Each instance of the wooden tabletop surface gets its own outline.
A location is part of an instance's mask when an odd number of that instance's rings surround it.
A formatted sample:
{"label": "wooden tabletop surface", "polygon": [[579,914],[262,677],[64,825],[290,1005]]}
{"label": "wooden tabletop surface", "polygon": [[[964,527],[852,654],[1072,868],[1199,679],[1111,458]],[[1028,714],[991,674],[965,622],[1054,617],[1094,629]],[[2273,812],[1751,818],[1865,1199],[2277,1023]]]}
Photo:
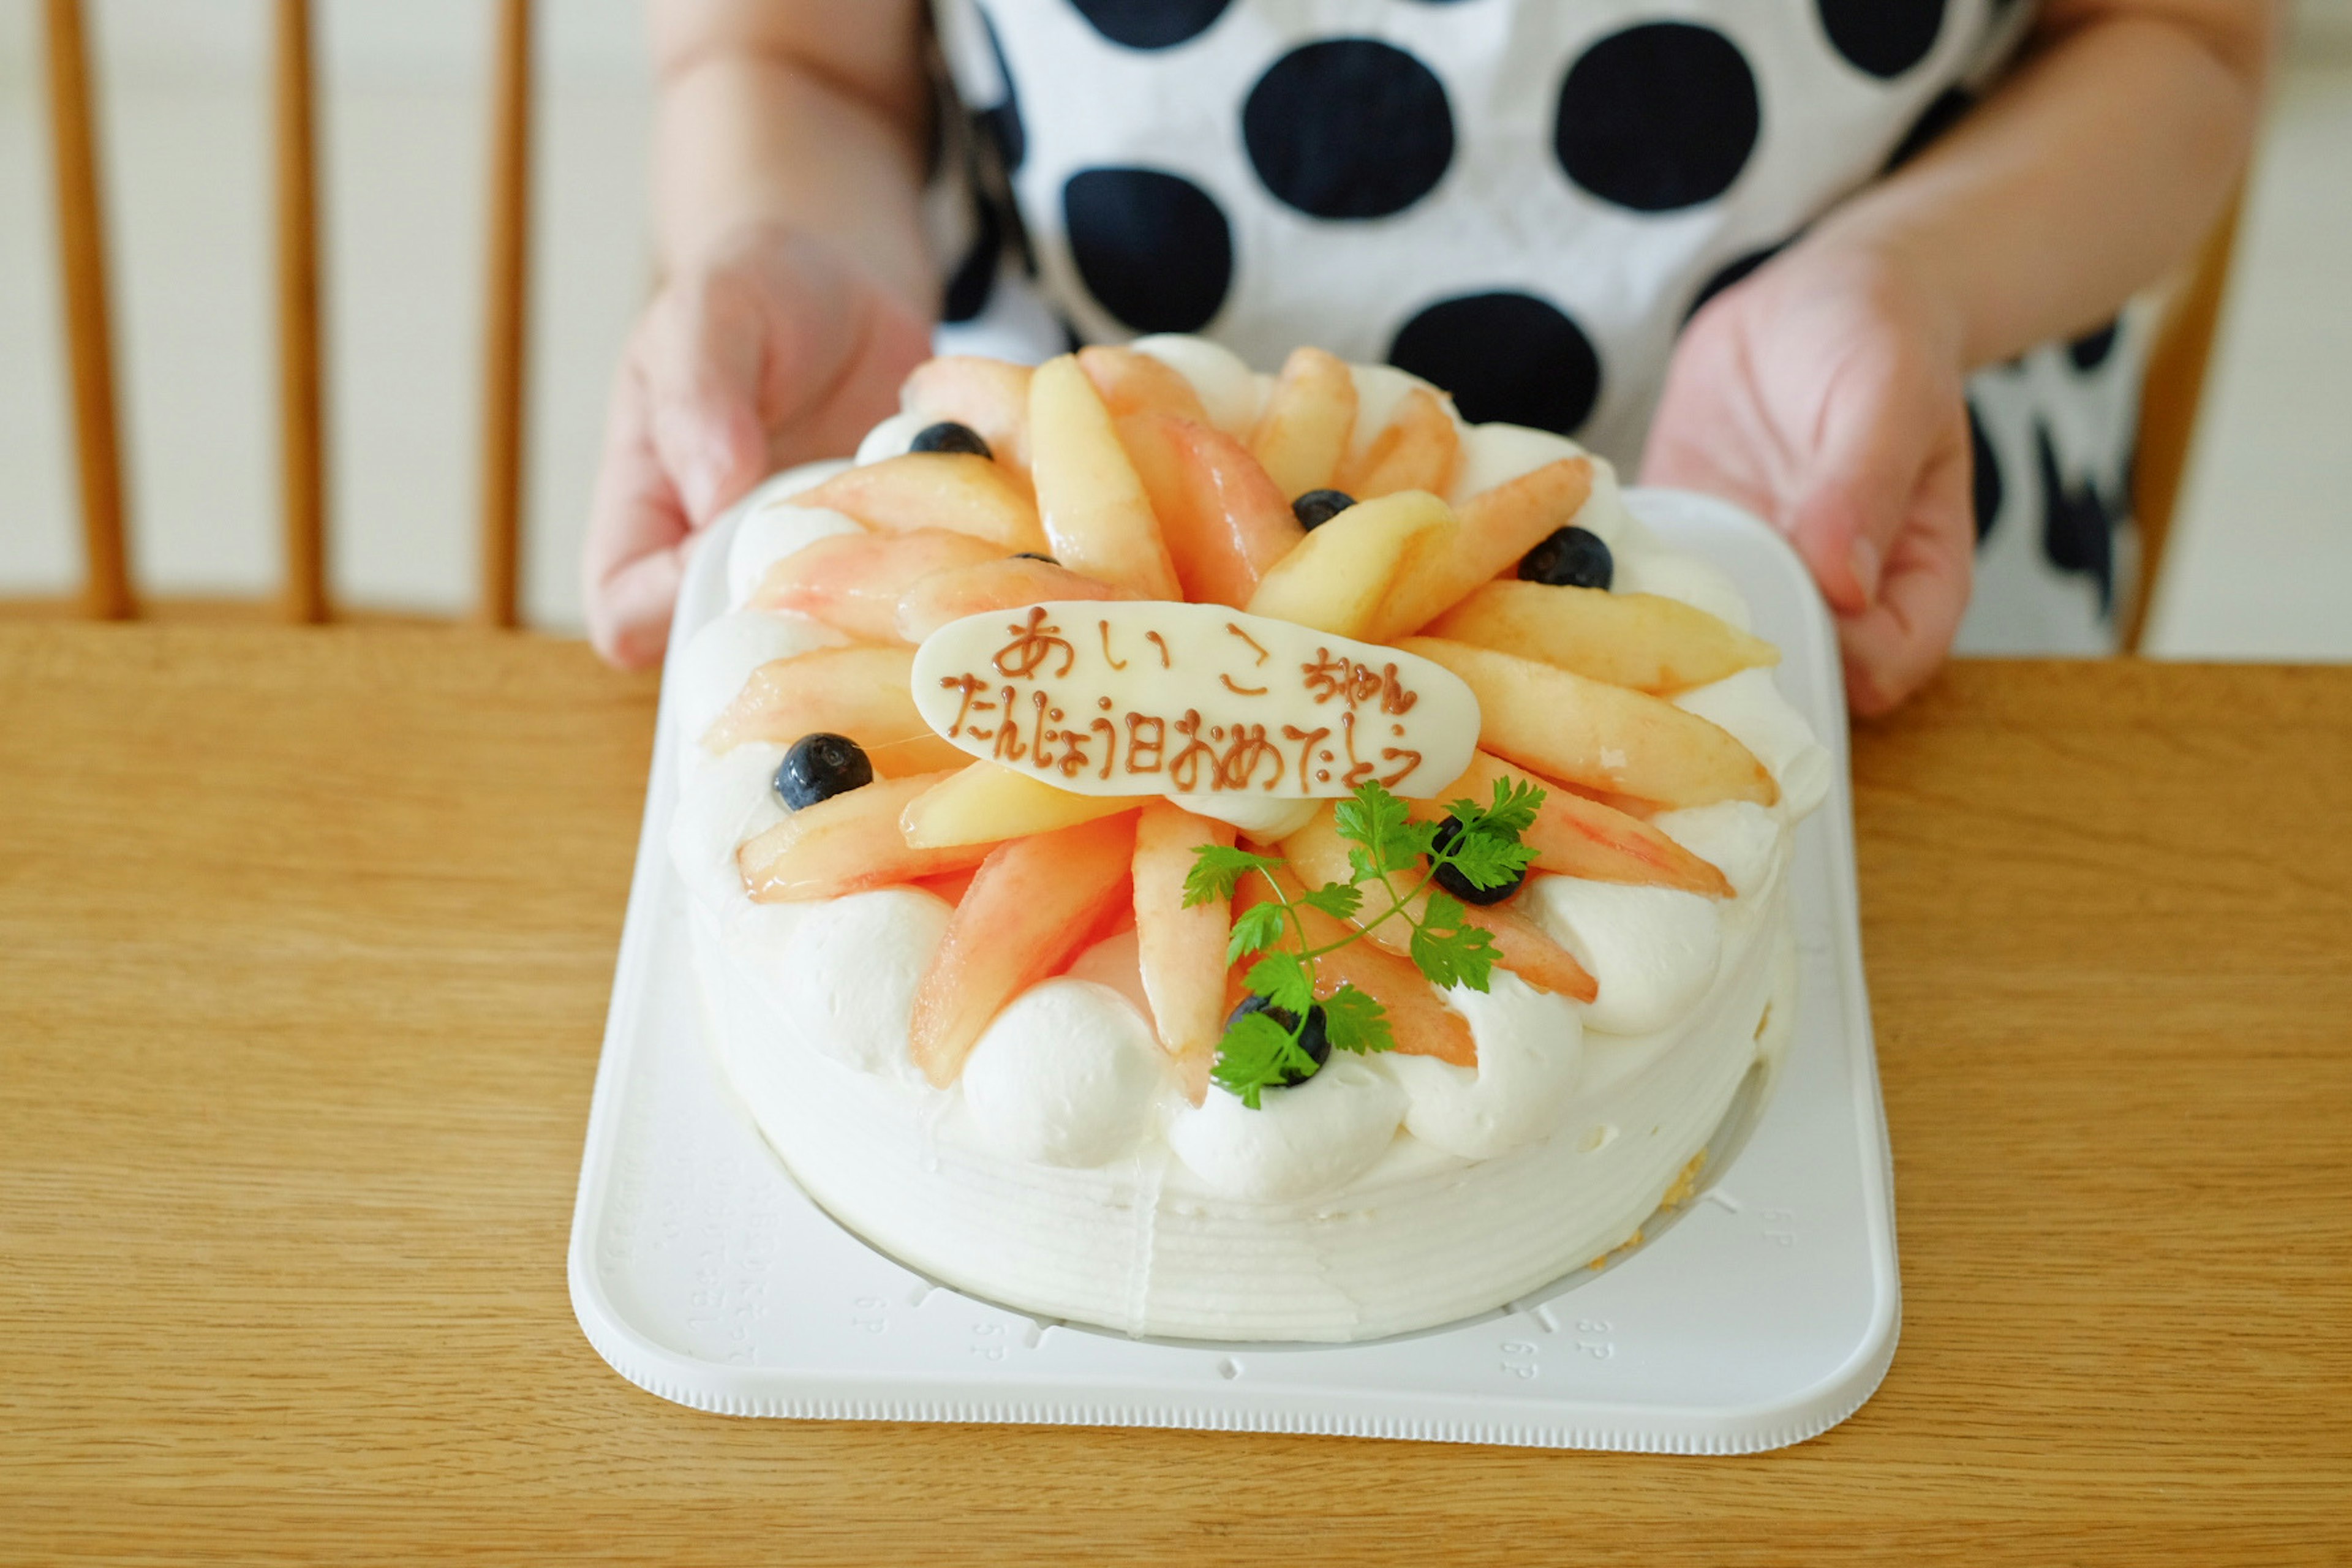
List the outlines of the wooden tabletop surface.
{"label": "wooden tabletop surface", "polygon": [[1858,1415],[1813,1443],[1743,1459],[1696,1459],[1171,1431],[754,1422],[692,1413],[626,1385],[581,1337],[565,1296],[567,1228],[647,763],[655,686],[603,671],[577,644],[449,630],[12,626],[0,640],[0,1561],[1087,1563],[1834,1562],[2347,1563],[2352,1543],[2352,669],[1969,663],[1855,744],[1864,938],[1896,1167],[1906,1322],[1887,1382]]}

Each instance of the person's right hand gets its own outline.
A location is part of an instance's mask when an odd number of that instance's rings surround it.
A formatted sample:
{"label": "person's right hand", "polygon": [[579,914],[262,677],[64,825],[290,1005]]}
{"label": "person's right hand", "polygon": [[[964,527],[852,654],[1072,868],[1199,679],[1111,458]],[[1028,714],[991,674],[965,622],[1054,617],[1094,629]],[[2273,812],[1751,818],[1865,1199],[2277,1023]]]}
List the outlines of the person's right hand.
{"label": "person's right hand", "polygon": [[604,658],[622,668],[643,668],[660,658],[688,552],[707,524],[766,475],[793,464],[851,452],[867,428],[897,409],[897,388],[929,351],[929,327],[924,317],[828,244],[805,234],[763,228],[741,236],[661,289],[632,333],[614,390],[584,554],[586,616],[592,641]]}

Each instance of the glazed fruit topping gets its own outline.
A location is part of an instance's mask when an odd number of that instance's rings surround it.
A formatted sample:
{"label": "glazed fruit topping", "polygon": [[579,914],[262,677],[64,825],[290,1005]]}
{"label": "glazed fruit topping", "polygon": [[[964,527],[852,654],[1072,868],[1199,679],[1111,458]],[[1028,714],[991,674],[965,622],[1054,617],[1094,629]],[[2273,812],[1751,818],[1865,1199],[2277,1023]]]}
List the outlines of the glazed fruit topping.
{"label": "glazed fruit topping", "polygon": [[1298,496],[1291,504],[1293,512],[1303,528],[1310,531],[1357,503],[1355,498],[1343,491],[1331,489],[1318,489]]}
{"label": "glazed fruit topping", "polygon": [[[1505,881],[1483,887],[1472,881],[1456,865],[1442,860],[1434,865],[1433,881],[1467,904],[1487,907],[1504,901],[1517,892],[1527,878],[1527,867],[1521,866]],[[1450,816],[1438,824],[1431,847],[1441,855],[1454,848],[1465,832],[1460,821]]]}
{"label": "glazed fruit topping", "polygon": [[875,776],[866,752],[845,735],[820,732],[803,735],[791,746],[774,775],[774,790],[786,807],[796,811],[870,784]]}
{"label": "glazed fruit topping", "polygon": [[1559,529],[1527,552],[1519,563],[1517,574],[1522,580],[1551,585],[1609,589],[1613,576],[1613,559],[1608,545],[1591,531],[1572,525]]}
{"label": "glazed fruit topping", "polygon": [[913,438],[908,450],[919,453],[958,453],[992,458],[993,453],[987,441],[976,431],[965,425],[953,421],[943,421],[925,427]]}
{"label": "glazed fruit topping", "polygon": [[1296,1014],[1277,1006],[1262,995],[1253,994],[1245,998],[1228,1018],[1228,1029],[1246,1016],[1264,1013],[1293,1037],[1294,1047],[1264,1088],[1291,1088],[1307,1080],[1328,1062],[1331,1049],[1328,1033],[1326,1010],[1319,1005],[1309,1006],[1303,1029]]}

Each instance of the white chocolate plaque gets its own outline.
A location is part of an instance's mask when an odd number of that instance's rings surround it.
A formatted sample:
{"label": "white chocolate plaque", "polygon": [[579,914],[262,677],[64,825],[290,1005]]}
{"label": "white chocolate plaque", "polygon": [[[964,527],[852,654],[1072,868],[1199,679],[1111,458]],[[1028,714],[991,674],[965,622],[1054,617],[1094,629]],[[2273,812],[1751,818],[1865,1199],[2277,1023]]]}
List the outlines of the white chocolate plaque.
{"label": "white chocolate plaque", "polygon": [[1369,778],[1408,798],[1434,795],[1465,770],[1476,744],[1481,715],[1471,689],[1449,671],[1418,656],[1207,603],[1054,602],[969,616],[939,628],[920,645],[913,663],[912,697],[928,724],[955,746],[1077,794],[1236,795],[1295,799],[1344,795]]}

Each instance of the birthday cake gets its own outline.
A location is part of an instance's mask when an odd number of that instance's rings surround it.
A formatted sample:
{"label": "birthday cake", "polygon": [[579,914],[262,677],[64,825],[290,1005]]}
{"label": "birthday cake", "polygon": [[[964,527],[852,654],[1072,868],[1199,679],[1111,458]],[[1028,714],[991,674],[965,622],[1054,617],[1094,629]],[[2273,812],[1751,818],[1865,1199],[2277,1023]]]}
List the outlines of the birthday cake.
{"label": "birthday cake", "polygon": [[1790,1024],[1795,966],[1786,876],[1794,826],[1826,793],[1830,760],[1780,690],[1738,590],[1709,563],[1665,545],[1626,510],[1608,466],[1550,433],[1461,421],[1444,392],[1402,373],[1302,350],[1269,376],[1202,340],[1161,336],[1025,366],[953,356],[922,365],[854,458],[778,475],[739,506],[725,562],[730,607],[685,641],[667,679],[681,786],[670,836],[709,1034],[728,1082],[803,1191],[868,1244],[944,1284],[1043,1316],[1145,1335],[1233,1341],[1357,1341],[1444,1323],[1513,1301],[1626,1245],[1661,1205],[1686,1196],[1735,1101],[1766,1091]]}

